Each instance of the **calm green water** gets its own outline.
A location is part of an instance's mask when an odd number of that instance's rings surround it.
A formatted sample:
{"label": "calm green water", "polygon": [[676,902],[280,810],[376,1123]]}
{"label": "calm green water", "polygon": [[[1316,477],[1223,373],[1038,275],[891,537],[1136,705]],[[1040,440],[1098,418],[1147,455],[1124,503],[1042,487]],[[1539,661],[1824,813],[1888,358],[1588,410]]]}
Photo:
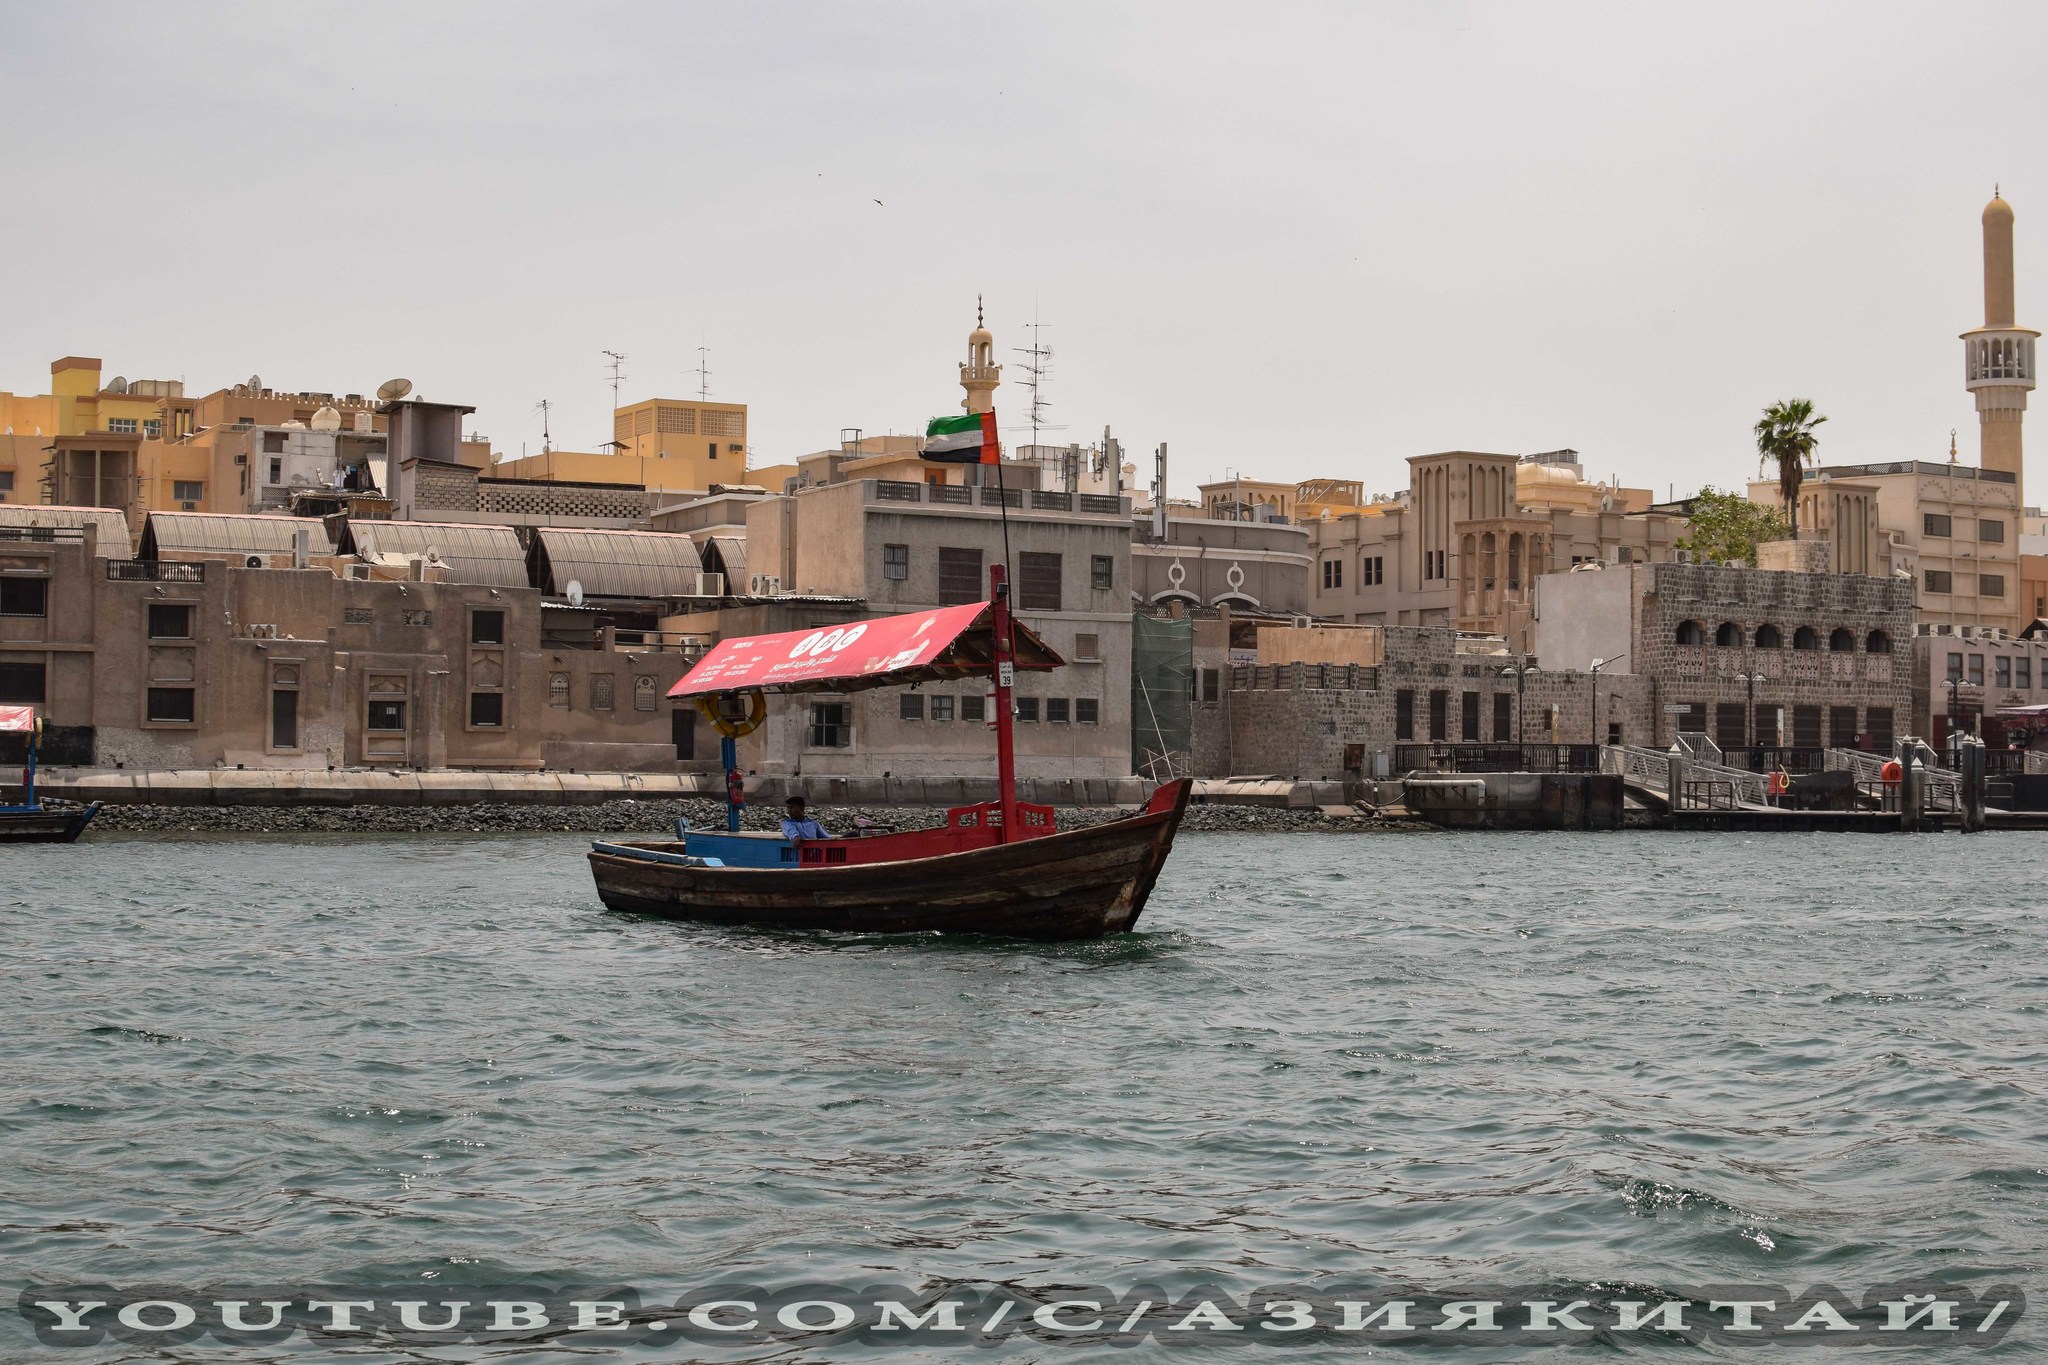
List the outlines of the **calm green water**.
{"label": "calm green water", "polygon": [[[2048,837],[1616,835],[1184,836],[1138,935],[1078,946],[801,938],[626,919],[601,910],[574,836],[94,838],[74,848],[0,851],[5,1052],[0,1064],[0,1254],[10,1298],[23,1282],[631,1283],[659,1295],[725,1279],[1252,1287],[1341,1276],[1431,1283],[1870,1284],[1918,1275],[2048,1288],[2048,935],[2040,879]],[[1103,1352],[1020,1343],[965,1355],[895,1351],[887,1359],[1091,1360]],[[2000,1346],[1951,1358],[2042,1359],[2048,1335],[2030,1317]],[[880,1358],[858,1347],[761,1350],[749,1360]],[[1511,1357],[1675,1356],[1650,1343]],[[468,1348],[403,1358],[610,1359]],[[21,1323],[0,1311],[0,1358],[36,1352]],[[1685,1358],[1805,1359],[1814,1353],[1705,1348]],[[1409,1348],[1403,1358],[1500,1360],[1502,1353]],[[1365,1347],[1282,1351],[1291,1360],[1365,1358]],[[1188,1351],[1146,1344],[1111,1358],[1146,1361]],[[153,1358],[110,1345],[61,1359]],[[644,1347],[639,1358],[740,1358]],[[207,1343],[154,1358],[225,1358]],[[264,1357],[322,1355],[301,1339]]]}

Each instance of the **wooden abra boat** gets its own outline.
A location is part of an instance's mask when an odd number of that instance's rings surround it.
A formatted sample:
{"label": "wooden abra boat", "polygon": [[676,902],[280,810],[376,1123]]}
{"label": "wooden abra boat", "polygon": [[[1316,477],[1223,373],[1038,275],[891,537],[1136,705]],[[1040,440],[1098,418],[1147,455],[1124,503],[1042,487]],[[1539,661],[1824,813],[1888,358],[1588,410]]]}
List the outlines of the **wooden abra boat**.
{"label": "wooden abra boat", "polygon": [[[1157,789],[1141,813],[1092,827],[1056,833],[1053,809],[1016,800],[1010,692],[1015,669],[1048,670],[1064,662],[1038,636],[1009,615],[1003,565],[990,566],[992,600],[819,630],[721,641],[670,691],[671,698],[695,700],[727,735],[728,825],[726,832],[685,831],[678,842],[594,842],[589,857],[599,896],[610,909],[727,924],[884,933],[932,931],[1043,939],[1078,939],[1129,931],[1142,913],[1185,810],[1192,783],[1176,780]],[[952,808],[939,828],[840,839],[795,839],[739,832],[739,776],[731,735],[760,722],[762,692],[849,691],[992,675],[999,797],[993,802]]]}
{"label": "wooden abra boat", "polygon": [[22,776],[23,796],[20,804],[0,805],[0,842],[75,842],[100,809],[97,802],[81,806],[72,804],[46,805],[36,797],[35,780],[42,723],[30,706],[0,706],[0,733],[23,733],[26,737],[26,759]]}
{"label": "wooden abra boat", "polygon": [[[678,843],[595,843],[589,857],[601,899],[609,908],[729,924],[880,933],[937,931],[1041,939],[1080,939],[1125,932],[1135,925],[1168,854],[1192,784],[1182,779],[1158,788],[1141,814],[1087,828],[1005,842],[993,841],[934,856],[891,857],[924,832],[830,841],[799,841],[804,860],[792,869],[729,866],[689,853]],[[949,810],[949,829],[956,818],[987,813],[987,806]]]}

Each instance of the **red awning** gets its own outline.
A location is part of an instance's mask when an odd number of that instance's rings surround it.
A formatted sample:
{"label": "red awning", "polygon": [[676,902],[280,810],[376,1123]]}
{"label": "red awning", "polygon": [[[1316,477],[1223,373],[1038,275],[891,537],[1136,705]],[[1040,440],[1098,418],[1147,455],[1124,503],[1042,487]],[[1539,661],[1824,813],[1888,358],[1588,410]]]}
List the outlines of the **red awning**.
{"label": "red awning", "polygon": [[0,705],[0,732],[32,732],[35,724],[35,710],[32,706]]}
{"label": "red awning", "polygon": [[[667,695],[682,698],[737,691],[846,691],[989,674],[993,659],[992,605],[982,602],[826,627],[720,641]],[[1015,666],[1021,670],[1045,672],[1065,662],[1031,630],[1013,619]]]}

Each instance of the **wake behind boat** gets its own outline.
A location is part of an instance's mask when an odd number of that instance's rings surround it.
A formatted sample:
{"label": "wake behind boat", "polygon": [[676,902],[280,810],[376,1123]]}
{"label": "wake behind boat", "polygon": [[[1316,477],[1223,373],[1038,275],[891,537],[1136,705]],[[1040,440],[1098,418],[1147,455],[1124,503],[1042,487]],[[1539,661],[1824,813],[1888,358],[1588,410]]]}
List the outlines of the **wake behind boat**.
{"label": "wake behind boat", "polygon": [[[715,646],[668,694],[672,699],[696,701],[722,730],[728,778],[728,831],[721,833],[686,831],[679,842],[594,842],[589,857],[599,896],[610,909],[727,924],[872,932],[957,932],[1040,939],[1078,939],[1130,931],[1141,914],[1171,847],[1192,787],[1185,779],[1162,785],[1138,814],[1086,828],[1056,833],[1053,809],[1016,800],[1011,690],[1015,669],[1050,670],[1064,663],[1041,638],[1010,616],[1003,565],[990,566],[991,601],[869,620],[845,628],[732,639]],[[733,738],[760,723],[763,692],[845,691],[983,676],[993,677],[999,796],[995,802],[954,808],[936,829],[841,839],[787,839],[738,832],[738,778]]]}

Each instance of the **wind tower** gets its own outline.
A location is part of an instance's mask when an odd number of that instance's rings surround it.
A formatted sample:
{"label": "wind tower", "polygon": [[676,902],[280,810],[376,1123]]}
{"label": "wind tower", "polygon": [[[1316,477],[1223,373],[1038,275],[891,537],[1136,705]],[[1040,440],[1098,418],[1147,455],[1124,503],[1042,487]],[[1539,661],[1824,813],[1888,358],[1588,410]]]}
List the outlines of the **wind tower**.
{"label": "wind tower", "polygon": [[993,391],[1000,385],[1001,366],[993,361],[993,337],[985,327],[981,298],[977,296],[977,326],[968,337],[968,359],[959,366],[960,383],[965,392],[961,407],[970,414],[990,413],[993,408]]}
{"label": "wind tower", "polygon": [[1966,387],[1974,394],[1980,422],[1980,467],[2014,475],[2017,506],[2025,507],[2022,441],[2022,423],[2028,392],[2036,386],[2036,330],[2015,325],[2014,282],[2013,211],[1996,191],[1982,214],[1985,316],[1983,327],[1962,334],[1966,350]]}

